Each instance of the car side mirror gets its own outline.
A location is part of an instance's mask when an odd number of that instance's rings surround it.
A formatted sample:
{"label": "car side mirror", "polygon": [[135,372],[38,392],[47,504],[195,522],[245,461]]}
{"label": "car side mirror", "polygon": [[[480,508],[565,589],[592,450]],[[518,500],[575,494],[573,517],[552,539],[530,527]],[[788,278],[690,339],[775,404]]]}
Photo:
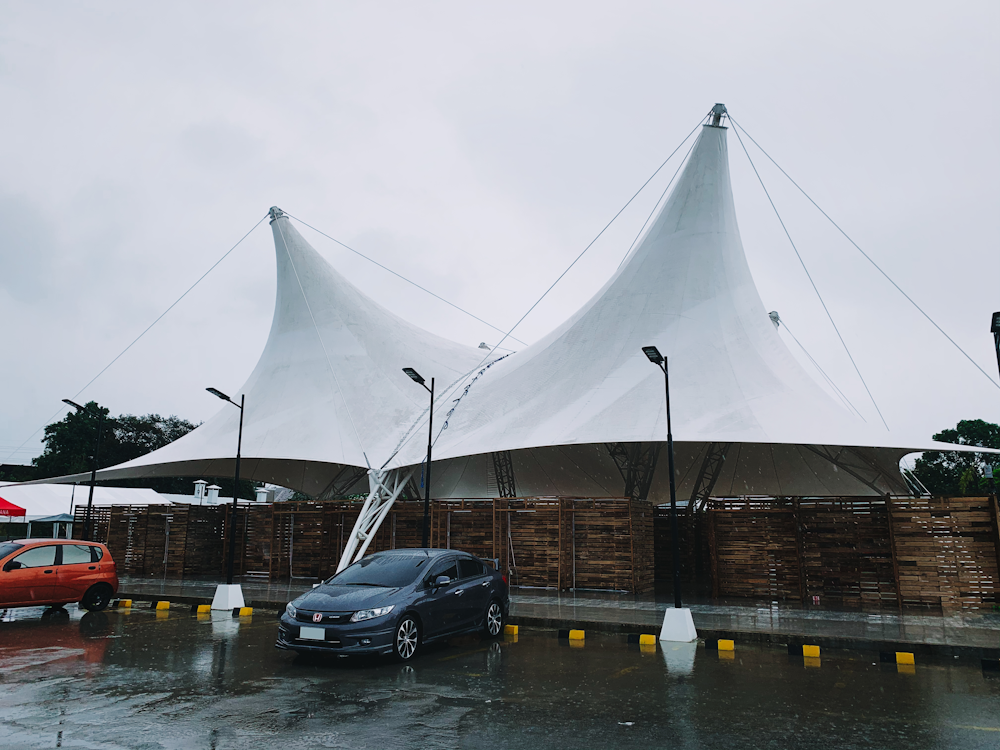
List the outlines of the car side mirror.
{"label": "car side mirror", "polygon": [[449,584],[452,580],[446,575],[438,575],[434,580],[433,587],[440,587]]}
{"label": "car side mirror", "polygon": [[15,560],[9,560],[3,567],[3,572],[9,572],[13,570],[21,568],[23,566]]}

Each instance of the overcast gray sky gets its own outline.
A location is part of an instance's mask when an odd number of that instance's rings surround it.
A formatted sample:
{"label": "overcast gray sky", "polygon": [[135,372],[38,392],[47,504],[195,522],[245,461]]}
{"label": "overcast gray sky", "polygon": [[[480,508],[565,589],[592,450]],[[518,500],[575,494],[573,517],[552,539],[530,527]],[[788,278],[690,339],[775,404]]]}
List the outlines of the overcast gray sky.
{"label": "overcast gray sky", "polygon": [[[992,376],[998,377],[988,317],[999,305],[997,94],[1000,3],[993,2],[669,3],[58,3],[0,2],[0,98],[4,111],[0,158],[0,462],[27,462],[41,451],[39,428],[275,204],[499,326],[511,326],[717,101],[725,103],[735,118]],[[928,436],[967,417],[1000,422],[1000,392],[932,328],[759,156],[751,152],[892,430]],[[250,373],[267,337],[274,300],[273,246],[266,221],[151,332],[81,395],[121,412],[174,414],[200,422],[219,408],[205,386],[235,391]],[[736,208],[749,261],[761,294],[871,422],[877,418],[734,137],[729,135]],[[534,341],[583,304],[613,272],[674,170],[665,170],[515,334]],[[440,334],[473,345],[499,336],[304,228],[302,233],[347,277],[389,308]]]}

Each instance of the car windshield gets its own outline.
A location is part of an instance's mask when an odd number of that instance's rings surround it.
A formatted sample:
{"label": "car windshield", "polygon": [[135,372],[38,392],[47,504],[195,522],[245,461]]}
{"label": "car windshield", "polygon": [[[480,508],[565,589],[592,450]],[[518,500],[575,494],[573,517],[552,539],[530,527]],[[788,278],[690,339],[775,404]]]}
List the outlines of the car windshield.
{"label": "car windshield", "polygon": [[396,588],[411,585],[425,569],[428,559],[427,555],[374,555],[365,558],[327,580],[327,584],[389,587]]}
{"label": "car windshield", "polygon": [[23,547],[25,545],[9,542],[5,543],[0,543],[0,559],[4,558],[11,553]]}

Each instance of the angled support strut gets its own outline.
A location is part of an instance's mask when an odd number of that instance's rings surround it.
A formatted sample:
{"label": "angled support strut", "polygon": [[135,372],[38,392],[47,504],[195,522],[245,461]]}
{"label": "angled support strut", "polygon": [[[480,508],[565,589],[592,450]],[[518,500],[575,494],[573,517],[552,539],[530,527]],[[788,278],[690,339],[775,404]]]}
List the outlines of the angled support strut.
{"label": "angled support strut", "polygon": [[370,492],[364,504],[345,547],[337,569],[338,573],[352,563],[359,560],[363,557],[380,526],[396,499],[403,491],[413,474],[414,469],[395,469],[384,472],[373,469],[368,471],[370,487]]}

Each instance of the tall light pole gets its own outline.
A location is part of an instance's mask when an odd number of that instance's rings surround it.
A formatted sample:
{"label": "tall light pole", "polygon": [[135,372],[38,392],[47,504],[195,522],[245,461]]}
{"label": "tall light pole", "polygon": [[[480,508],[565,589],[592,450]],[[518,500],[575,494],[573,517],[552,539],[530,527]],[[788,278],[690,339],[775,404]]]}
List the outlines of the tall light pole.
{"label": "tall light pole", "polygon": [[993,312],[992,319],[991,330],[994,335],[995,345],[997,354],[998,368],[1000,370],[1000,312]]}
{"label": "tall light pole", "polygon": [[649,360],[663,371],[665,379],[667,435],[669,483],[671,509],[673,570],[673,581],[675,608],[682,608],[680,581],[680,564],[679,537],[675,483],[674,453],[673,448],[670,400],[668,362],[655,346],[642,347],[643,352]]}
{"label": "tall light pole", "polygon": [[424,513],[422,539],[422,547],[426,549],[429,545],[429,509],[430,493],[433,427],[434,387],[435,379],[431,377],[431,384],[429,389],[423,377],[412,368],[403,368],[404,373],[428,391],[430,395],[428,439],[425,476],[425,488]]}
{"label": "tall light pole", "polygon": [[[240,411],[240,415],[235,470],[234,486],[227,559],[227,586],[233,586],[234,572],[234,558],[236,542],[236,518],[238,491],[240,472],[242,431],[244,414],[245,395],[241,395],[241,400],[239,405],[228,396],[215,388],[208,387],[206,390],[221,399],[236,406]],[[217,607],[225,610],[232,607]],[[240,593],[240,600],[242,603],[242,593]],[[241,602],[238,606],[243,606]]]}
{"label": "tall light pole", "polygon": [[78,404],[69,399],[63,399],[63,402],[75,408],[80,413],[84,413],[96,416],[98,420],[91,474],[89,493],[84,525],[84,540],[90,540],[92,531],[91,524],[92,505],[96,480],[96,472],[98,468],[99,454],[103,429],[103,413],[99,408],[95,411],[87,407]]}

